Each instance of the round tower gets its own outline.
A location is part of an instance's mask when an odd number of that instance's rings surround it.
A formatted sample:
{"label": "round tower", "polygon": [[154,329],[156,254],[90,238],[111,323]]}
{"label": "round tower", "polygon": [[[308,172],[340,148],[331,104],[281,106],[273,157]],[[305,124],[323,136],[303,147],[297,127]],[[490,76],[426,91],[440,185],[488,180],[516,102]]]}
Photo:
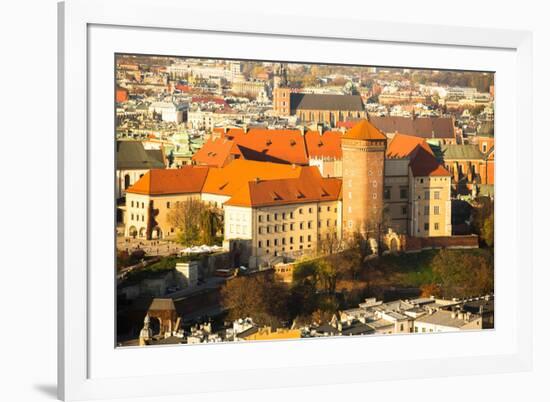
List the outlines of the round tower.
{"label": "round tower", "polygon": [[342,177],[343,229],[344,234],[350,234],[358,232],[372,236],[378,230],[383,218],[384,163],[387,140],[386,136],[375,127],[368,120],[362,119],[342,136],[342,155],[343,173]]}

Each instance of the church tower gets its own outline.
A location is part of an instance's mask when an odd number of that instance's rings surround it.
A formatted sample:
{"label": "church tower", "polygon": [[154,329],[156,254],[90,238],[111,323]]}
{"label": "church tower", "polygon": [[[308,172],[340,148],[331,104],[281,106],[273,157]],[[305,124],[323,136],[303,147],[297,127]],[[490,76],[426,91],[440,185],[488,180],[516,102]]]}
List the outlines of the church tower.
{"label": "church tower", "polygon": [[276,69],[275,74],[273,80],[273,107],[274,111],[277,116],[290,116],[291,112],[291,91],[288,86],[288,82],[286,66],[281,62]]}
{"label": "church tower", "polygon": [[384,162],[387,140],[386,136],[365,119],[360,121],[344,134],[342,138],[342,162],[343,166],[342,187],[343,217],[343,233],[348,235],[355,232],[372,233],[378,229],[383,217]]}

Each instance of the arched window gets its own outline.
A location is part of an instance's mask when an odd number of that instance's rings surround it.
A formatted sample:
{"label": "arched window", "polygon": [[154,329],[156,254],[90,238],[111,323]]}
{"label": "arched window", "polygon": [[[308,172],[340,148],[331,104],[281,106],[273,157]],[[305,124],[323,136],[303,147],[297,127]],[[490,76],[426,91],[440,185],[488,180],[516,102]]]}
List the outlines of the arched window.
{"label": "arched window", "polygon": [[130,175],[128,174],[127,173],[124,177],[124,189],[128,189],[128,188],[130,185]]}

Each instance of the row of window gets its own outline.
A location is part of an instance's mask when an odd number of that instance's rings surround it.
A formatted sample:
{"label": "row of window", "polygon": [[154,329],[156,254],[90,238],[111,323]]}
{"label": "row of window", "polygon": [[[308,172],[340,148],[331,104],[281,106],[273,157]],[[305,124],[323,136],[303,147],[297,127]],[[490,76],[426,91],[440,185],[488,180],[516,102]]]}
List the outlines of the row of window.
{"label": "row of window", "polygon": [[[258,234],[271,233],[286,232],[287,228],[292,232],[295,228],[295,223],[285,224],[279,225],[274,225],[262,226],[258,227]],[[303,222],[298,223],[299,230],[309,229],[313,229],[313,221]],[[325,222],[327,227],[331,227],[331,220],[327,219]],[[320,219],[317,226],[319,228],[323,227],[323,223]],[[337,228],[338,220],[333,220],[333,226]]]}
{"label": "row of window", "polygon": [[140,221],[140,219],[143,223],[145,220],[145,219],[144,215],[134,215],[132,212],[131,216],[131,220],[134,221],[134,217],[136,221]]}
{"label": "row of window", "polygon": [[[284,246],[288,244],[293,245],[294,243],[294,237],[290,236],[288,239],[284,237],[280,238],[281,239],[276,238],[272,240],[268,239],[264,241],[259,240],[257,244],[258,248],[267,247],[274,246],[276,247],[280,245]],[[298,237],[298,243],[303,244],[306,240],[309,244],[312,240],[312,235],[304,236],[302,235]],[[327,232],[326,237],[328,241],[331,237],[331,234]],[[317,240],[320,241],[321,239],[321,234],[317,234]],[[333,237],[336,238],[336,234],[332,234]]]}
{"label": "row of window", "polygon": [[[438,222],[435,222],[433,226],[434,228],[434,230],[439,230],[440,227]],[[429,223],[424,223],[424,230],[427,231],[429,230]],[[418,232],[420,231],[418,228]]]}
{"label": "row of window", "polygon": [[144,202],[141,202],[141,203],[137,201],[132,200],[131,203],[131,207],[141,208],[140,207],[143,209],[145,208],[145,206]]}
{"label": "row of window", "polygon": [[[273,220],[276,221],[280,219],[283,220],[290,219],[294,219],[294,212],[285,213],[287,212],[280,213],[273,213]],[[264,222],[262,221],[271,222],[271,214],[267,214],[263,215],[258,215],[258,222]],[[337,214],[337,207],[333,208],[333,210],[331,206],[326,206],[326,211],[329,212],[332,210]],[[313,209],[314,208],[310,207],[306,209],[309,214],[313,213]],[[299,208],[298,213],[300,214],[304,214],[304,208]],[[322,208],[320,205],[318,208],[318,212],[322,212]]]}
{"label": "row of window", "polygon": [[[407,199],[408,197],[408,188],[404,187],[401,187],[400,190],[400,199]],[[385,187],[384,190],[384,199],[387,200],[391,199],[391,187]]]}
{"label": "row of window", "polygon": [[[438,206],[434,206],[433,209],[434,215],[439,215],[440,211],[440,207]],[[430,213],[430,206],[424,206],[424,215],[429,215]]]}
{"label": "row of window", "polygon": [[[434,191],[433,194],[435,200],[440,200],[440,191]],[[426,200],[430,200],[430,191],[428,190],[424,192],[424,199]],[[419,194],[418,199],[421,199],[421,197]]]}

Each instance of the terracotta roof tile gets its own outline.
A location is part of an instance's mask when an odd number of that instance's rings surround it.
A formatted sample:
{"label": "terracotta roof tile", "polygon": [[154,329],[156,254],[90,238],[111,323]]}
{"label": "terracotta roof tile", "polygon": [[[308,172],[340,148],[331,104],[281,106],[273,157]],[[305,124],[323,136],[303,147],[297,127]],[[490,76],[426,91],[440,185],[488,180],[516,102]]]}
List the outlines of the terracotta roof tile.
{"label": "terracotta roof tile", "polygon": [[397,133],[392,139],[389,144],[386,151],[386,158],[406,158],[415,150],[417,146],[420,146],[433,155],[433,152],[429,145],[423,138],[401,134]]}
{"label": "terracotta roof tile", "polygon": [[438,176],[451,176],[451,174],[439,163],[435,157],[432,152],[428,152],[423,146],[418,145],[411,154],[411,159],[410,166],[413,176],[417,177]]}
{"label": "terracotta roof tile", "polygon": [[192,158],[194,162],[200,165],[203,165],[215,167],[223,167],[233,159],[233,157],[241,157],[242,154],[234,142],[225,138],[208,139],[201,148],[194,154]]}
{"label": "terracotta roof tile", "polygon": [[305,137],[307,152],[309,158],[328,158],[341,159],[342,157],[341,143],[342,133],[335,131],[329,131],[325,132],[321,135],[319,131],[309,131],[305,133]]}
{"label": "terracotta roof tile", "polygon": [[153,195],[173,194],[194,193],[200,193],[205,182],[209,169],[208,167],[190,166],[185,166],[180,169],[151,169],[132,186],[125,190],[129,193]]}
{"label": "terracotta roof tile", "polygon": [[286,164],[281,164],[237,159],[222,168],[210,168],[208,175],[203,188],[203,192],[213,194],[232,196],[249,182],[258,179],[263,180],[289,178],[298,178],[304,169],[318,169],[315,167],[305,167]]}
{"label": "terracotta roof tile", "polygon": [[283,130],[279,129],[275,130],[253,128],[246,132],[242,129],[229,129],[225,135],[227,139],[234,141],[245,159],[269,162],[307,165],[308,161],[304,137],[299,130]]}
{"label": "terracotta roof tile", "polygon": [[312,202],[333,201],[339,199],[341,187],[341,180],[333,178],[323,178],[316,167],[312,169],[303,169],[298,178],[267,180],[258,180],[250,181],[227,202],[226,205],[241,206],[254,206],[252,207],[305,203]]}
{"label": "terracotta roof tile", "polygon": [[362,119],[349,130],[344,134],[343,139],[360,140],[386,140],[386,136],[377,128],[370,122],[366,119]]}

